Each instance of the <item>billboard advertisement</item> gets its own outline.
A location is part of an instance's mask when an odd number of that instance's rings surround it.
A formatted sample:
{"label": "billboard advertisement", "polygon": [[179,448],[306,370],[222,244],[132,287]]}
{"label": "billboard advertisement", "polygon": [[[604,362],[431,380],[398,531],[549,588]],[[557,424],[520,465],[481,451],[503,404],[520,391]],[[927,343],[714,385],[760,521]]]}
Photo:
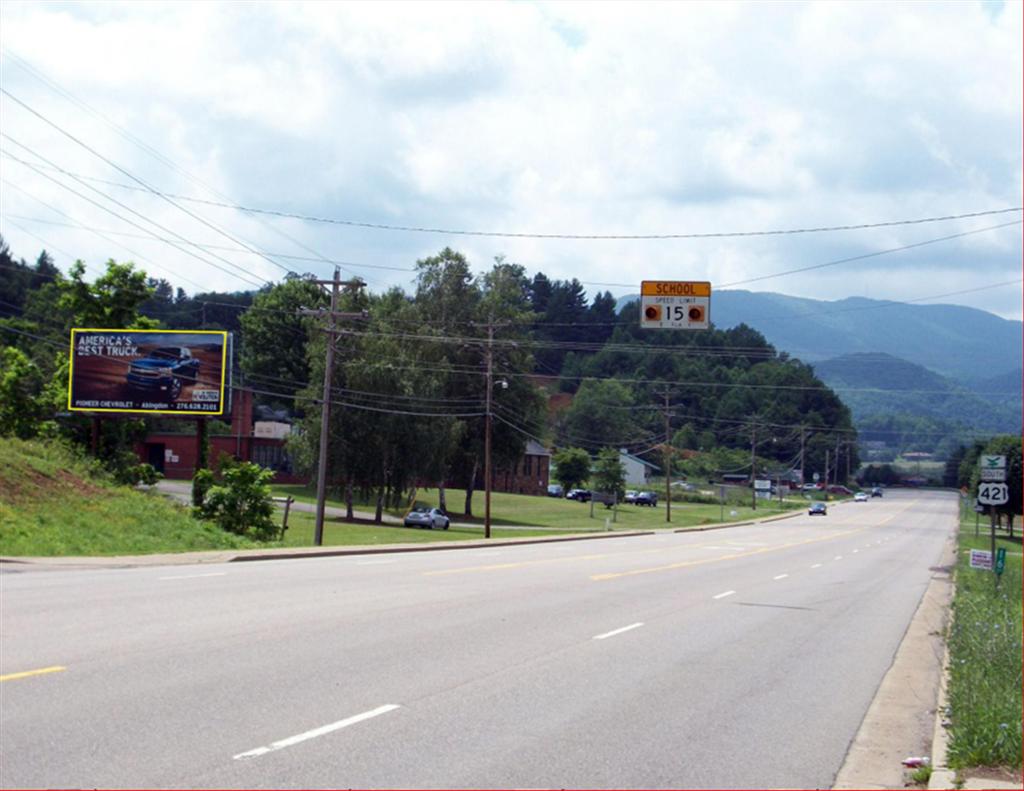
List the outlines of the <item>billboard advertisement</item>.
{"label": "billboard advertisement", "polygon": [[71,330],[69,393],[68,404],[70,411],[208,415],[221,415],[226,411],[225,387],[230,359],[229,334],[225,331],[77,329]]}

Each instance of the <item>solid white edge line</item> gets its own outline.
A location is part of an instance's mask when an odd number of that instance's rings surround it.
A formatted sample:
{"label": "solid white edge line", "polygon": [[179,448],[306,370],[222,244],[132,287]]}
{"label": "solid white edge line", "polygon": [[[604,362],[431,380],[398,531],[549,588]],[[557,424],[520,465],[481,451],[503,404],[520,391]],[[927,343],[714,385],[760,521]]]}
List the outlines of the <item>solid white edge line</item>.
{"label": "solid white edge line", "polygon": [[600,640],[605,639],[640,627],[645,624],[642,622],[638,622],[628,626],[595,636],[591,639]]}
{"label": "solid white edge line", "polygon": [[241,753],[233,756],[235,760],[259,756],[303,742],[335,731],[394,710],[401,707],[396,704],[388,704],[366,712],[284,739],[272,743],[272,744]]}
{"label": "solid white edge line", "polygon": [[773,577],[773,580],[779,580],[789,577],[788,573],[784,573]]}
{"label": "solid white edge line", "polygon": [[817,563],[812,565],[809,567],[813,569],[815,568],[819,568],[823,565],[821,563]]}
{"label": "solid white edge line", "polygon": [[713,599],[720,599],[732,595],[737,592],[733,590],[730,590],[717,595],[713,596]]}
{"label": "solid white edge line", "polygon": [[160,577],[159,580],[174,580],[189,579],[210,577],[225,576],[228,572],[219,572],[217,573],[208,573],[189,575],[181,575]]}

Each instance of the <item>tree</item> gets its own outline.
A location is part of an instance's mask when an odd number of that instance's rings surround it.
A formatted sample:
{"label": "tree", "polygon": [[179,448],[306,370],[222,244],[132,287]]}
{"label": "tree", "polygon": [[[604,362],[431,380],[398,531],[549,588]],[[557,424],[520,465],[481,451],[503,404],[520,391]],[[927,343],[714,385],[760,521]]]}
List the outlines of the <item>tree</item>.
{"label": "tree", "polygon": [[39,427],[39,422],[44,416],[44,409],[40,397],[43,386],[43,378],[37,366],[19,348],[5,347],[0,350],[0,435],[13,436],[25,439],[35,436]]}
{"label": "tree", "polygon": [[569,447],[560,450],[555,453],[552,460],[556,470],[556,478],[566,491],[576,488],[589,480],[591,472],[591,459],[588,453],[580,448]]}
{"label": "tree", "polygon": [[642,434],[635,423],[630,409],[634,404],[633,393],[627,384],[613,380],[595,381],[587,380],[581,385],[570,406],[565,412],[563,437],[569,442],[594,446],[623,446],[635,444]]}
{"label": "tree", "polygon": [[625,471],[620,459],[619,451],[613,448],[605,448],[598,453],[593,475],[593,483],[596,490],[605,494],[614,495],[617,501],[621,501],[625,492]]}
{"label": "tree", "polygon": [[291,407],[291,398],[311,380],[306,357],[306,349],[312,336],[317,333],[313,318],[302,313],[303,309],[326,308],[329,299],[321,287],[310,280],[289,274],[284,281],[265,288],[255,296],[252,306],[240,317],[241,331],[239,361],[245,375],[257,380],[257,389],[280,393],[280,396],[265,396],[261,400]]}
{"label": "tree", "polygon": [[[1012,538],[1014,516],[1022,514],[1022,479],[1024,479],[1024,468],[1022,468],[1022,440],[1021,436],[1001,435],[991,439],[985,447],[983,453],[987,455],[1001,455],[1006,457],[1006,480],[1009,490],[1009,497],[1006,504],[996,507],[997,512],[1007,516],[1010,535]],[[973,477],[972,488],[976,496],[980,473],[976,465]]]}
{"label": "tree", "polygon": [[68,280],[58,284],[60,292],[58,307],[69,312],[72,316],[76,326],[92,328],[126,329],[130,328],[145,329],[156,328],[159,322],[140,316],[139,307],[152,296],[152,290],[147,284],[146,274],[143,270],[136,271],[132,263],[119,264],[111,258],[106,265],[106,272],[91,283],[84,281],[85,265],[80,259],[71,268]]}

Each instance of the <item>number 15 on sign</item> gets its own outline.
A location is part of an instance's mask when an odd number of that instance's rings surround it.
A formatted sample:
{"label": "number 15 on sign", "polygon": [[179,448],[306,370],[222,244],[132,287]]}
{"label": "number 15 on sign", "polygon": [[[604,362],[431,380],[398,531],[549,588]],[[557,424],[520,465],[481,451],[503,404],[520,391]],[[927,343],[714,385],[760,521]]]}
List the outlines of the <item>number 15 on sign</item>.
{"label": "number 15 on sign", "polygon": [[983,505],[1002,505],[1008,502],[1009,496],[1008,485],[1004,483],[983,482],[979,486],[977,502]]}

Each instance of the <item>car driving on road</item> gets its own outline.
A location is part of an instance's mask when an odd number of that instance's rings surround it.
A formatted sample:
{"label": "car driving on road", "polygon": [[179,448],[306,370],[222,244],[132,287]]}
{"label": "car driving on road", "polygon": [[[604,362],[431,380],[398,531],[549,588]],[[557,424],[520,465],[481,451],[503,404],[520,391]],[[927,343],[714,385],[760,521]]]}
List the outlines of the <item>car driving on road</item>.
{"label": "car driving on road", "polygon": [[827,515],[827,507],[825,503],[819,502],[815,502],[810,505],[808,512],[809,516],[818,515]]}
{"label": "car driving on road", "polygon": [[425,527],[432,530],[436,527],[446,530],[450,527],[450,520],[444,512],[437,508],[433,508],[426,506],[416,506],[405,515],[404,522],[404,526],[409,527]]}
{"label": "car driving on road", "polygon": [[867,494],[863,492],[857,492],[854,496],[854,502],[865,502],[869,499]]}

